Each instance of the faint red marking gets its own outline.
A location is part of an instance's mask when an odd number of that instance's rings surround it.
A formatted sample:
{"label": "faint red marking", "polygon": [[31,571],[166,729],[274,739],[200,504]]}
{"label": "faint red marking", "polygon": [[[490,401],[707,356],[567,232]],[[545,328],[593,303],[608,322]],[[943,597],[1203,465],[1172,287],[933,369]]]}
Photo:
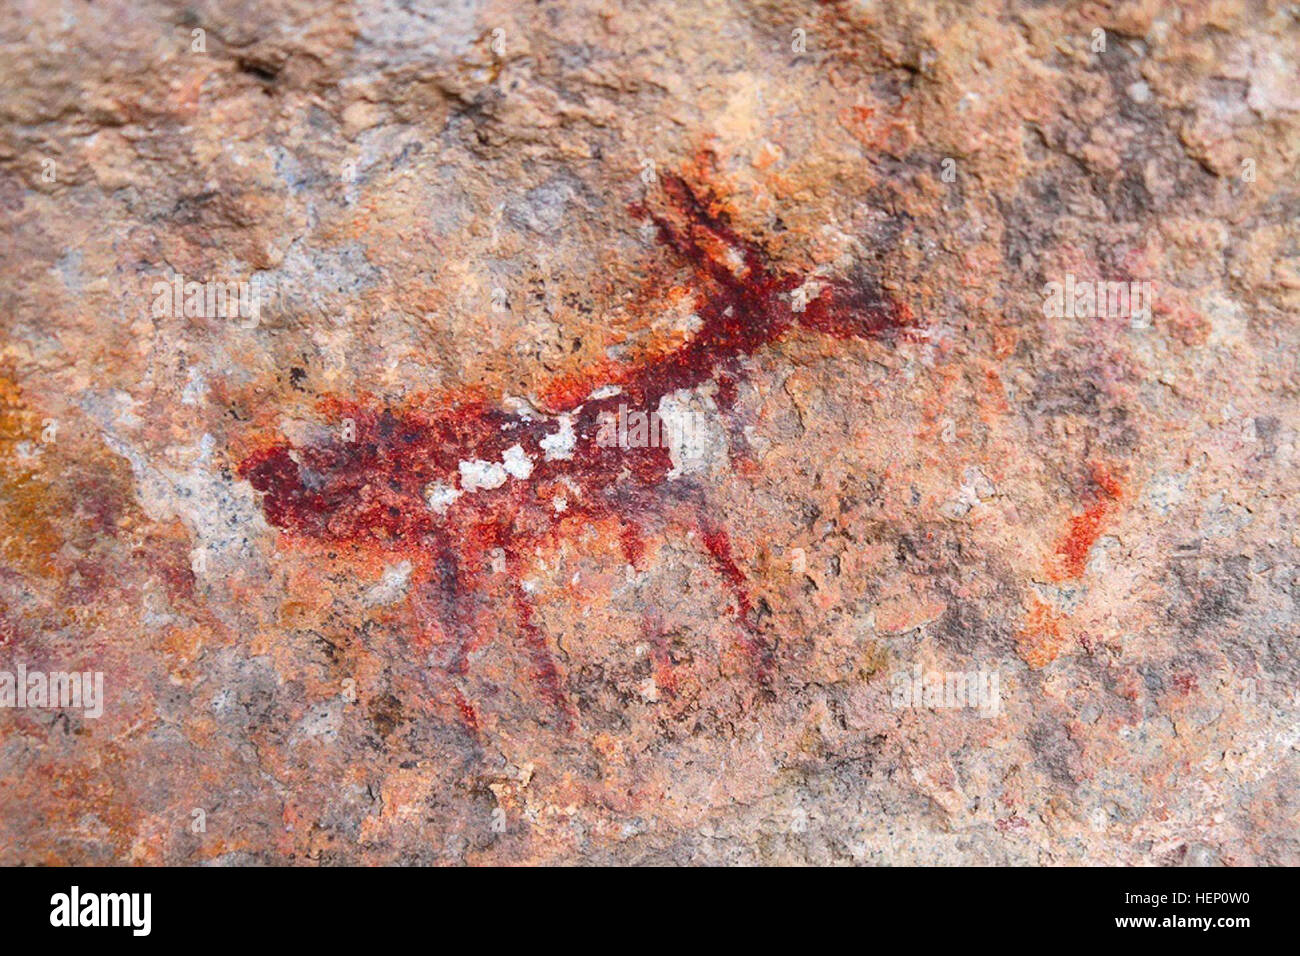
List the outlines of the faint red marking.
{"label": "faint red marking", "polygon": [[1069,530],[1057,549],[1057,553],[1064,558],[1064,578],[1079,578],[1084,571],[1089,553],[1101,533],[1102,523],[1107,511],[1105,504],[1098,504],[1086,510],[1083,514],[1072,516],[1069,523]]}
{"label": "faint red marking", "polygon": [[1083,512],[1070,518],[1067,532],[1056,548],[1056,554],[1062,559],[1060,567],[1053,576],[1056,581],[1080,578],[1085,570],[1090,551],[1100,536],[1113,504],[1121,499],[1123,492],[1122,485],[1101,466],[1094,464],[1091,468],[1093,483],[1111,500],[1098,500]]}
{"label": "faint red marking", "polygon": [[[1123,485],[1101,465],[1094,463],[1089,467],[1094,488],[1084,499],[1089,503],[1082,513],[1070,516],[1065,534],[1058,543],[1046,570],[1047,577],[1056,583],[1080,578],[1086,569],[1089,554],[1111,516],[1112,508],[1124,498]],[[1039,597],[1034,597],[1017,640],[1017,653],[1033,668],[1043,667],[1055,660],[1067,641],[1067,636],[1062,632],[1063,616],[1044,603]],[[1092,644],[1086,635],[1080,635],[1079,640],[1087,653],[1092,653]]]}
{"label": "faint red marking", "polygon": [[1198,685],[1197,677],[1193,674],[1189,673],[1183,673],[1176,676],[1173,680],[1174,685],[1182,696],[1186,696],[1196,689]]}

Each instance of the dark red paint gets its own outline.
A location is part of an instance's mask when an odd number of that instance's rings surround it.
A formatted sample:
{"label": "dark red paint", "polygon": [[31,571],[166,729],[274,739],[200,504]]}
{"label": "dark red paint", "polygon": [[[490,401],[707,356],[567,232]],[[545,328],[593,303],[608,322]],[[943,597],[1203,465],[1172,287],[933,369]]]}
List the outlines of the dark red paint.
{"label": "dark red paint", "polygon": [[[618,519],[623,553],[636,566],[644,558],[641,519],[665,512],[665,482],[672,465],[667,448],[600,447],[595,440],[601,413],[616,414],[620,404],[650,413],[668,393],[718,380],[720,404],[726,410],[736,403],[739,359],[777,340],[798,325],[838,337],[875,337],[911,324],[906,308],[883,298],[870,283],[825,282],[801,312],[791,307],[791,293],[805,283],[801,276],[773,269],[760,246],[737,235],[715,205],[676,177],[666,177],[667,214],[634,206],[633,213],[655,223],[659,240],[694,270],[700,326],[694,338],[676,349],[641,362],[600,369],[556,382],[542,402],[556,418],[520,416],[501,410],[479,397],[452,397],[439,407],[395,410],[332,397],[323,404],[331,420],[355,422],[355,441],[334,440],[298,447],[278,440],[243,460],[238,471],[262,494],[266,519],[294,538],[409,554],[419,571],[412,579],[412,603],[422,631],[419,637],[448,651],[442,669],[453,685],[453,696],[466,724],[477,729],[479,720],[456,683],[466,674],[468,654],[484,640],[472,596],[484,585],[494,548],[505,552],[507,573],[515,583],[514,620],[540,691],[572,727],[574,716],[559,669],[532,617],[532,604],[519,586],[535,546],[577,519]],[[752,655],[759,678],[766,681],[771,657],[756,627],[745,575],[736,564],[726,532],[705,520],[698,505],[693,516],[708,554],[735,596],[743,646]],[[501,488],[465,493],[438,516],[425,501],[425,489],[434,482],[455,486],[461,460],[499,461],[517,443],[534,463],[528,479],[509,478]],[[540,442],[557,431],[559,414],[569,414],[578,440],[571,458],[547,460]],[[602,386],[619,386],[620,395],[589,401],[587,396]],[[568,501],[562,513],[551,504],[556,494]]]}

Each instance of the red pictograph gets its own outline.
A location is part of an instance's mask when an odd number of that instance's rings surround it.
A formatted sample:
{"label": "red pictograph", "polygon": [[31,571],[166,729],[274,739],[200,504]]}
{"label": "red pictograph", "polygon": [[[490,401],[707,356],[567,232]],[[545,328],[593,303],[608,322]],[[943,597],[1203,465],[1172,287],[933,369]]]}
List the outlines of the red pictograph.
{"label": "red pictograph", "polygon": [[534,618],[532,603],[522,584],[534,548],[587,522],[616,520],[625,556],[635,566],[643,560],[642,526],[647,515],[686,515],[733,596],[737,638],[759,681],[768,682],[775,661],[757,625],[745,574],[736,563],[726,529],[706,511],[699,490],[672,478],[670,449],[654,444],[637,447],[596,441],[601,424],[621,407],[654,413],[664,396],[714,380],[721,415],[735,403],[741,359],[800,327],[841,338],[889,336],[913,325],[907,307],[883,297],[872,282],[835,279],[806,283],[805,277],[778,269],[759,245],[737,234],[717,199],[676,176],[665,176],[663,210],[634,206],[631,213],[654,224],[659,241],[692,270],[698,329],[684,345],[638,362],[603,367],[554,383],[535,414],[506,411],[479,397],[449,396],[435,407],[392,408],[335,397],[322,399],[322,411],[336,422],[351,420],[351,433],[299,447],[277,437],[243,460],[238,471],[261,494],[266,519],[284,532],[287,543],[337,543],[399,555],[413,564],[409,595],[420,629],[417,640],[442,648],[447,691],[468,727],[478,728],[479,715],[460,687],[471,655],[489,636],[478,601],[469,600],[486,575],[503,571],[513,580],[511,615],[525,639],[537,689],[569,727],[575,718],[560,667]]}

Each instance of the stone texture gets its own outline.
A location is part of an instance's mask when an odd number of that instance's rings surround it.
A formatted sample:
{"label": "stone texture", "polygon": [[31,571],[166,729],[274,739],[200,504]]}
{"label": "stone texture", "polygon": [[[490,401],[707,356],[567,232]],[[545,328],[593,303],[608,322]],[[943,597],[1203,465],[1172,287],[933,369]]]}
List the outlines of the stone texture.
{"label": "stone texture", "polygon": [[[0,709],[0,863],[950,863],[1297,864],[1297,311],[1300,307],[1298,10],[1284,3],[817,3],[193,2],[42,2],[0,10],[0,290],[0,669],[103,671],[107,700],[97,720],[72,708]],[[996,673],[998,709],[897,706],[897,674]],[[1067,281],[1150,282],[1152,314],[1048,315],[1046,288]],[[260,313],[227,317],[160,305],[156,282],[260,282]],[[668,448],[596,450],[597,415],[624,403],[686,428]]]}

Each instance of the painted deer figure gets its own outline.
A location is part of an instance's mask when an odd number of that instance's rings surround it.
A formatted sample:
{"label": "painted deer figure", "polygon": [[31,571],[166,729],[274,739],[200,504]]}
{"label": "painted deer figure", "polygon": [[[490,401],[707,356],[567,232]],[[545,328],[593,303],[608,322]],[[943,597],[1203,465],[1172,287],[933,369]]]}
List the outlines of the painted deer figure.
{"label": "painted deer figure", "polygon": [[614,415],[632,410],[650,416],[666,397],[714,382],[722,415],[734,404],[738,362],[799,326],[837,337],[882,337],[912,324],[906,307],[883,298],[874,284],[831,279],[814,283],[774,267],[761,247],[737,234],[711,194],[695,191],[679,176],[665,176],[666,209],[660,213],[635,205],[631,212],[653,224],[660,242],[692,269],[698,328],[685,344],[638,362],[602,367],[561,382],[538,404],[547,410],[506,411],[479,398],[428,408],[395,409],[337,399],[325,399],[325,411],[337,420],[350,420],[351,433],[297,447],[278,437],[242,461],[238,472],[261,494],[265,517],[292,542],[345,543],[402,556],[413,564],[410,597],[421,631],[415,638],[437,648],[447,690],[468,727],[478,728],[479,714],[462,690],[470,655],[486,638],[471,596],[494,565],[513,579],[513,615],[525,640],[538,689],[570,729],[576,719],[560,667],[533,616],[532,603],[523,585],[527,562],[538,544],[595,521],[617,520],[626,559],[635,566],[642,560],[641,523],[646,515],[686,509],[716,569],[734,596],[735,638],[761,683],[770,681],[774,652],[759,630],[745,575],[734,560],[726,530],[705,512],[698,488],[675,472],[672,453],[663,443],[596,440]]}

